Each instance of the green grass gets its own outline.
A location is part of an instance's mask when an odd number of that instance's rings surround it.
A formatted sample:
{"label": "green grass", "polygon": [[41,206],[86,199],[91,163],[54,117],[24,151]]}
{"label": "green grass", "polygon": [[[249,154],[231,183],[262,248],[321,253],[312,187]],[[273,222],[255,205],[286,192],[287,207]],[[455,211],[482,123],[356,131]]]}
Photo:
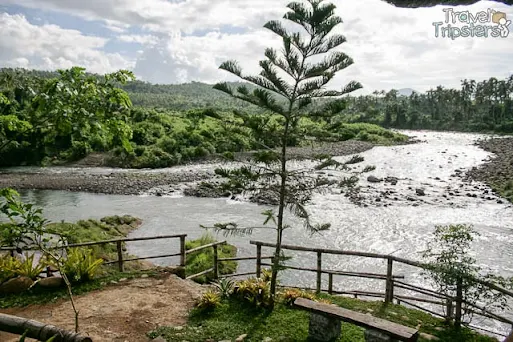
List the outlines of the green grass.
{"label": "green grass", "polygon": [[[81,220],[75,223],[68,223],[64,222],[56,223],[52,223],[47,226],[48,232],[60,235],[66,238],[71,243],[91,242],[123,238],[127,236],[132,231],[138,228],[142,222],[138,219],[131,216],[126,215],[124,216],[115,216],[105,217],[99,220]],[[97,256],[111,260],[116,252],[116,244],[107,244],[102,246],[95,246],[91,247]]]}
{"label": "green grass", "polygon": [[[224,300],[221,305],[212,311],[201,311],[197,309],[192,311],[187,326],[179,330],[172,327],[162,327],[148,334],[151,339],[162,335],[168,342],[193,341],[204,341],[208,339],[219,340],[233,340],[244,334],[248,335],[244,341],[249,342],[261,342],[264,338],[269,337],[276,341],[307,341],[308,334],[309,314],[305,311],[278,304],[273,311],[262,309],[257,309],[235,299]],[[465,328],[458,334],[451,329],[444,325],[443,321],[425,313],[396,305],[385,307],[382,302],[370,302],[347,298],[322,295],[322,299],[328,299],[333,303],[349,309],[366,313],[405,325],[413,327],[420,325],[420,331],[436,336],[442,341],[460,342],[467,341],[491,342],[496,340],[488,337],[479,335]],[[354,325],[342,323],[342,335],[338,341],[351,342],[357,342],[364,341],[363,329]],[[419,341],[427,341],[420,337]]]}
{"label": "green grass", "polygon": [[47,226],[49,232],[61,235],[66,237],[70,243],[76,243],[94,241],[108,240],[117,238],[126,237],[128,233],[137,228],[142,223],[139,219],[126,215],[124,216],[115,216],[105,217],[99,220],[81,220],[75,223],[68,223],[64,222],[58,223],[52,223]]}
{"label": "green grass", "polygon": [[387,145],[400,142],[405,142],[409,140],[407,136],[384,128],[377,125],[366,123],[344,123],[346,124],[341,124],[337,131],[352,136],[357,140],[372,142],[373,143]]}
{"label": "green grass", "polygon": [[[200,251],[187,255],[186,262],[186,277],[195,274],[213,267],[213,263],[214,257],[212,248],[207,248]],[[216,242],[216,240],[212,235],[207,233],[195,240],[186,241],[186,250],[188,250],[212,243]],[[236,257],[237,251],[236,246],[226,244],[218,246],[218,258],[225,258]],[[229,261],[220,263],[219,270],[219,274],[230,274],[235,272],[237,268],[237,262],[233,261]],[[212,274],[206,274],[208,275],[198,277],[193,280],[199,283],[206,283],[212,280]]]}

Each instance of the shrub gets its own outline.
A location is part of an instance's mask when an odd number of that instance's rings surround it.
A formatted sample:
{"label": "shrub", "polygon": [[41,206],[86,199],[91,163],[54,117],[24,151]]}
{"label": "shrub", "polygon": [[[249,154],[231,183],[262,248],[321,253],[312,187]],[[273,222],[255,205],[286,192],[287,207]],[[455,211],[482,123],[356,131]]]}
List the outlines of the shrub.
{"label": "shrub", "polygon": [[46,266],[45,262],[42,257],[37,264],[34,264],[34,260],[35,254],[29,255],[25,253],[25,259],[19,263],[19,267],[16,275],[27,277],[34,280],[38,277],[40,273],[42,273]]}
{"label": "shrub", "polygon": [[281,298],[286,305],[292,305],[297,298],[304,298],[312,300],[316,300],[316,298],[314,294],[304,291],[297,289],[285,289],[281,294]]}
{"label": "shrub", "polygon": [[5,255],[5,256],[0,257],[0,283],[2,283],[16,276],[21,264],[19,260],[9,255]]}
{"label": "shrub", "polygon": [[270,279],[266,278],[251,278],[238,282],[235,287],[235,293],[238,298],[242,300],[247,302],[256,307],[270,307],[272,304],[270,286]]}
{"label": "shrub", "polygon": [[84,248],[72,248],[68,250],[66,259],[60,271],[64,273],[71,282],[84,282],[93,279],[100,265],[103,263],[103,259],[99,259],[95,258],[92,250]]}
{"label": "shrub", "polygon": [[210,290],[205,293],[204,293],[197,306],[199,309],[204,310],[211,310],[220,305],[221,303],[221,298],[219,294]]}
{"label": "shrub", "polygon": [[229,298],[232,294],[234,290],[234,286],[235,284],[233,280],[225,278],[224,278],[212,283],[215,287],[222,298]]}

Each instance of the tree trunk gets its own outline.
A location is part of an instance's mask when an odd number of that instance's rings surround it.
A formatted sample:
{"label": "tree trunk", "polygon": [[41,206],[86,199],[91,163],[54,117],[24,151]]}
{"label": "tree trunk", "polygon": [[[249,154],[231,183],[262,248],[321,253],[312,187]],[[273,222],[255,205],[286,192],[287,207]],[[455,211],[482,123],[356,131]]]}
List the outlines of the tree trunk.
{"label": "tree trunk", "polygon": [[287,178],[286,169],[286,152],[288,133],[290,121],[288,117],[286,120],[283,139],[282,140],[281,163],[281,173],[280,196],[278,216],[277,231],[277,238],[275,251],[273,260],[273,264],[271,280],[271,305],[274,306],[274,302],[276,291],[277,280],[278,270],[280,263],[281,245],[282,241],[283,227],[283,220],[285,205],[285,195]]}

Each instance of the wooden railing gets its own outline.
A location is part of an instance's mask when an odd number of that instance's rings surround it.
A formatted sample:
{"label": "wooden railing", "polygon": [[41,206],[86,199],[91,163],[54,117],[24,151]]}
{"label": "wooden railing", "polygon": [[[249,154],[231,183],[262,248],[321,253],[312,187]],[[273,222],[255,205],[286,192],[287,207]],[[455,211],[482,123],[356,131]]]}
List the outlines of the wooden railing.
{"label": "wooden railing", "polygon": [[[454,321],[456,325],[462,323],[463,306],[474,314],[511,325],[513,331],[513,320],[492,312],[485,308],[464,300],[462,290],[462,281],[458,284],[455,298],[437,291],[405,282],[405,275],[394,275],[394,264],[402,264],[419,268],[425,270],[428,266],[422,263],[401,258],[391,255],[364,252],[326,249],[287,245],[282,245],[281,249],[303,252],[316,253],[316,268],[311,268],[288,265],[281,265],[286,269],[316,273],[316,288],[303,288],[331,294],[338,294],[358,296],[384,298],[385,304],[392,303],[395,299],[398,304],[406,304],[434,315],[444,318],[448,321]],[[355,256],[385,260],[387,264],[386,274],[363,272],[353,272],[337,270],[330,270],[323,268],[322,258],[324,254],[332,255]],[[340,291],[334,289],[334,276],[355,277],[381,280],[385,281],[384,292],[358,291]],[[258,277],[262,266],[273,266],[270,264],[261,262],[262,247],[276,248],[276,244],[250,240],[250,244],[255,245],[257,254],[256,261],[256,273]],[[513,299],[513,292],[491,283],[480,280],[475,281],[512,299]],[[425,303],[442,307],[445,314],[429,309],[416,303]],[[395,293],[397,288],[423,295],[423,297]],[[322,274],[328,274],[328,285],[326,290],[322,288]],[[504,334],[468,324],[469,327],[479,329],[491,333],[504,336]]]}
{"label": "wooden railing", "polygon": [[219,259],[218,246],[226,244],[226,240],[221,242],[216,242],[194,248],[186,251],[186,255],[190,254],[209,248],[213,248],[213,267],[195,274],[189,276],[185,279],[193,279],[198,277],[212,272],[214,280],[219,278]]}
{"label": "wooden railing", "polygon": [[[427,288],[407,283],[404,276],[394,274],[394,262],[424,269],[427,265],[417,262],[390,255],[353,251],[335,250],[287,245],[282,245],[281,249],[305,252],[311,252],[316,254],[316,268],[311,268],[288,265],[282,265],[287,269],[316,273],[316,286],[314,290],[318,293],[325,292],[332,294],[338,294],[368,297],[384,298],[385,303],[392,303],[395,299],[399,305],[403,303],[437,316],[443,317],[448,321],[461,322],[463,305],[471,309],[474,314],[508,324],[513,325],[513,320],[492,312],[484,308],[464,300],[462,294],[462,285],[458,286],[457,297],[451,297]],[[62,249],[76,247],[99,246],[109,244],[116,244],[117,254],[117,259],[106,261],[105,264],[117,264],[120,271],[124,271],[125,262],[152,259],[174,257],[180,256],[179,266],[185,267],[187,255],[209,248],[213,249],[213,266],[194,275],[190,275],[185,279],[193,279],[213,272],[213,279],[254,275],[261,277],[262,267],[272,267],[272,263],[265,263],[264,260],[272,260],[274,256],[262,256],[262,247],[276,248],[276,244],[251,240],[249,244],[256,245],[256,256],[219,258],[219,246],[227,243],[226,241],[216,242],[188,250],[185,247],[186,234],[179,234],[150,237],[127,238],[81,243],[52,247],[52,249]],[[333,255],[354,256],[386,260],[387,264],[386,274],[366,272],[357,272],[341,270],[331,270],[323,268],[323,254]],[[152,256],[129,258],[124,258],[123,251],[123,243],[130,242],[154,240],[161,240],[164,239],[180,239],[180,252]],[[356,290],[348,291],[341,291],[334,288],[334,276],[354,277],[381,280],[385,282],[384,292],[376,292]],[[247,272],[224,275],[220,275],[219,270],[221,262],[236,261],[251,261],[255,260],[256,267],[254,272]],[[488,282],[477,280],[481,284],[512,298],[513,292]],[[445,309],[445,314],[423,307],[416,303],[424,303],[441,306]],[[431,298],[420,297],[396,293],[395,289],[401,289],[417,293]],[[328,285],[326,290],[322,288],[322,274],[328,274]],[[468,326],[499,335],[507,335],[470,325]],[[17,249],[9,247],[0,249],[10,251]],[[37,250],[37,248],[27,248],[23,250]]]}
{"label": "wooden railing", "polygon": [[[169,235],[149,237],[129,238],[124,238],[91,242],[69,244],[58,246],[53,246],[48,249],[53,250],[81,247],[102,246],[109,244],[116,244],[117,254],[117,260],[106,260],[104,264],[117,264],[119,271],[124,272],[124,263],[132,261],[144,260],[162,258],[175,257],[180,256],[180,266],[185,267],[186,255],[185,244],[186,234],[180,234],[176,235]],[[152,256],[140,257],[125,259],[123,255],[123,243],[139,241],[161,240],[164,239],[180,239],[180,253],[165,254]],[[0,251],[14,251],[17,249],[13,247],[1,247]],[[36,251],[40,249],[35,246],[33,247],[24,248],[23,251]]]}

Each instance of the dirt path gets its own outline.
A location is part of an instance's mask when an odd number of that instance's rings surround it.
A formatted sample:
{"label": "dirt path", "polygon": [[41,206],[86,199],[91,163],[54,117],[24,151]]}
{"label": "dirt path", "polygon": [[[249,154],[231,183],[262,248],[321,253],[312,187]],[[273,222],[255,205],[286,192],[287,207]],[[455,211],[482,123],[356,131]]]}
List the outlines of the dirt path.
{"label": "dirt path", "polygon": [[[85,335],[89,335],[95,341],[130,342],[149,341],[145,334],[161,325],[181,325],[185,324],[189,310],[194,306],[195,302],[201,295],[203,288],[192,282],[183,280],[174,275],[167,274],[159,278],[139,278],[109,286],[105,289],[77,296],[76,304],[80,312],[80,332]],[[44,305],[32,305],[28,307],[7,309],[0,312],[33,319],[69,330],[74,330],[74,322],[73,313],[69,301],[61,300],[56,303]],[[19,337],[4,333],[0,333],[0,341],[5,342],[18,341]]]}

